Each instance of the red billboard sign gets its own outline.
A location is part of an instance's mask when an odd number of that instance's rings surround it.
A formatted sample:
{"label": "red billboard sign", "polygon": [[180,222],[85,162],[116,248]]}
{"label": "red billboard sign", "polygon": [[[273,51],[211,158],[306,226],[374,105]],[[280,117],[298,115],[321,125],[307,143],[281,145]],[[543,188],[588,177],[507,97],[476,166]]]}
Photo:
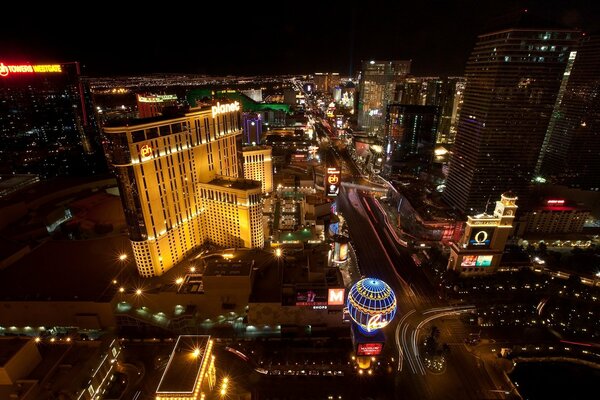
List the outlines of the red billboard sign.
{"label": "red billboard sign", "polygon": [[383,347],[383,343],[359,343],[357,349],[357,356],[375,356],[379,355],[382,351]]}

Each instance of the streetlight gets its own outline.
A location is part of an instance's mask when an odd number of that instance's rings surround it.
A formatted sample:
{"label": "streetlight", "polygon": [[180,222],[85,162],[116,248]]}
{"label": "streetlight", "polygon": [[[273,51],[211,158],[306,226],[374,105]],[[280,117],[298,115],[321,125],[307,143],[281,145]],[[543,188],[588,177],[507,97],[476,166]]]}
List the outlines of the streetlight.
{"label": "streetlight", "polygon": [[129,256],[125,253],[121,253],[118,258],[119,258],[120,261],[125,261],[128,257]]}
{"label": "streetlight", "polygon": [[227,394],[228,384],[229,380],[228,377],[224,377],[221,384],[220,393],[221,396],[225,396]]}
{"label": "streetlight", "polygon": [[281,248],[277,248],[275,251],[276,258],[277,256],[278,258],[282,256],[282,252]]}
{"label": "streetlight", "polygon": [[140,295],[142,294],[142,290],[141,289],[137,289],[135,292],[136,295]]}

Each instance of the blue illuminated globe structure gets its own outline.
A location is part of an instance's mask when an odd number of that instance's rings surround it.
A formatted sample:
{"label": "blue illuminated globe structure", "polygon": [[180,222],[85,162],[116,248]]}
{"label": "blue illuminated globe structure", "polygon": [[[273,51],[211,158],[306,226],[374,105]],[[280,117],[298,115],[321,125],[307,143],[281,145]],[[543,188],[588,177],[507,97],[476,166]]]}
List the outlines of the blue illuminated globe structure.
{"label": "blue illuminated globe structure", "polygon": [[397,304],[395,295],[390,286],[383,281],[375,278],[365,278],[355,283],[350,290],[347,300],[347,306],[349,314],[352,319],[363,333],[372,334],[390,323],[393,319],[397,310]]}

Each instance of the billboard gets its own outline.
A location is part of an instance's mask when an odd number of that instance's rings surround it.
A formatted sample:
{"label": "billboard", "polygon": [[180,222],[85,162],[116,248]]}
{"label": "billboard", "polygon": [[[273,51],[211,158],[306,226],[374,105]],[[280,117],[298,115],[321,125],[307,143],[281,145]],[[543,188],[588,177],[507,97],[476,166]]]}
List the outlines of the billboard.
{"label": "billboard", "polygon": [[331,306],[336,305],[344,305],[344,299],[345,289],[343,288],[332,288],[328,289],[328,299],[327,304]]}
{"label": "billboard", "polygon": [[473,255],[468,255],[464,256],[461,263],[461,267],[474,267],[476,264],[477,256]]}
{"label": "billboard", "polygon": [[476,267],[486,267],[491,266],[493,258],[493,256],[491,255],[481,255],[477,257],[475,264]]}
{"label": "billboard", "polygon": [[473,249],[486,249],[490,247],[491,242],[494,232],[495,228],[489,227],[473,227],[468,242],[468,248]]}
{"label": "billboard", "polygon": [[308,289],[306,290],[301,290],[297,291],[296,296],[296,306],[327,306],[327,298],[328,294],[326,289]]}
{"label": "billboard", "polygon": [[332,260],[336,263],[343,263],[347,261],[348,257],[348,243],[345,241],[336,241],[334,245],[334,260]]}
{"label": "billboard", "polygon": [[383,347],[383,343],[358,343],[356,356],[376,356],[381,354]]}
{"label": "billboard", "polygon": [[341,183],[341,171],[336,167],[328,167],[326,171],[325,178],[325,191],[327,196],[333,197],[338,195],[340,183]]}
{"label": "billboard", "polygon": [[467,255],[462,258],[461,267],[487,267],[492,265],[493,255],[479,255],[481,256],[473,255]]}

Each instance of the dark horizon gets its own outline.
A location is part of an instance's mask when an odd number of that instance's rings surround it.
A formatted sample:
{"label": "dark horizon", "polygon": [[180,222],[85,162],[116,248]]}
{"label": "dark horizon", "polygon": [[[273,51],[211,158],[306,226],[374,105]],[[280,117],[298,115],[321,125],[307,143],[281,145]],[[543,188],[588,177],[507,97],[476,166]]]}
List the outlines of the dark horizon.
{"label": "dark horizon", "polygon": [[413,75],[462,75],[468,57],[479,34],[484,34],[498,19],[511,19],[526,10],[554,26],[559,25],[588,32],[600,30],[600,5],[590,1],[522,1],[510,0],[486,5],[472,0],[456,1],[430,1],[417,4],[404,4],[400,2],[372,1],[367,5],[352,3],[299,5],[286,3],[273,3],[199,12],[196,17],[179,9],[162,9],[152,14],[147,10],[122,10],[118,7],[106,7],[74,20],[65,14],[49,18],[41,12],[24,20],[15,18],[5,22],[0,37],[0,62],[44,62],[81,61],[83,73],[90,76],[116,76],[159,73],[203,74],[212,76],[235,75],[271,75],[308,74],[316,72],[338,72],[344,76],[355,73],[362,59],[411,59]]}

